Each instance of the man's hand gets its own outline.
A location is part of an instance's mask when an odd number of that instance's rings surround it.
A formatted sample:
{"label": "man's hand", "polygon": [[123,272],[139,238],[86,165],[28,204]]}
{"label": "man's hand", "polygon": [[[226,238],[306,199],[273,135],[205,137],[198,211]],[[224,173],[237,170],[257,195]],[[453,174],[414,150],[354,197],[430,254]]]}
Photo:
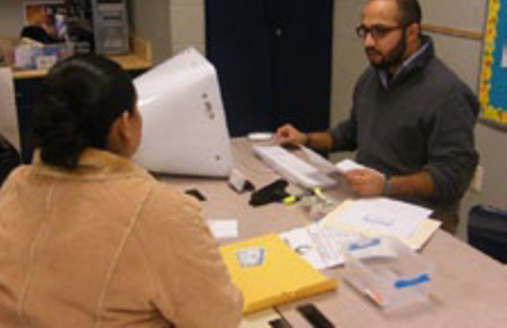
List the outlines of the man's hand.
{"label": "man's hand", "polygon": [[290,124],[285,124],[279,128],[276,132],[276,138],[277,142],[283,145],[289,144],[292,145],[304,145],[307,140],[307,136],[295,128]]}
{"label": "man's hand", "polygon": [[375,170],[371,169],[355,169],[346,172],[345,177],[352,189],[358,196],[363,197],[372,197],[384,195],[385,179],[386,179],[385,175]]}

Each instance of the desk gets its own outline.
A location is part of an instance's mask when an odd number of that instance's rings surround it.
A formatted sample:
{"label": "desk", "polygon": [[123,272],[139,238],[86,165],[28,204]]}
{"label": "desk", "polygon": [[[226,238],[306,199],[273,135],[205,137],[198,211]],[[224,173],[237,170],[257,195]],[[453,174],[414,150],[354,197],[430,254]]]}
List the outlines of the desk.
{"label": "desk", "polygon": [[[507,268],[440,229],[421,253],[436,264],[437,271],[435,278],[434,291],[429,304],[400,312],[386,313],[344,282],[339,287],[338,291],[325,293],[276,308],[294,327],[312,327],[294,310],[297,305],[312,302],[338,327],[361,327],[388,328],[468,327],[472,328],[493,327],[497,328],[507,324]],[[183,190],[197,187],[209,200],[202,202],[205,218],[238,218],[240,239],[244,239],[272,232],[283,232],[309,223],[308,216],[297,204],[290,206],[279,204],[272,204],[257,208],[248,206],[249,194],[238,195],[228,187],[224,180],[215,179],[163,177],[162,179]],[[277,175],[252,155],[251,144],[244,139],[234,139],[232,145],[235,167],[247,176],[257,187],[262,187],[276,179]],[[339,190],[325,193],[338,202],[344,199],[347,195]],[[329,277],[339,277],[343,268],[324,271]],[[298,188],[291,186],[289,192],[299,192]],[[235,241],[221,239],[221,244]]]}

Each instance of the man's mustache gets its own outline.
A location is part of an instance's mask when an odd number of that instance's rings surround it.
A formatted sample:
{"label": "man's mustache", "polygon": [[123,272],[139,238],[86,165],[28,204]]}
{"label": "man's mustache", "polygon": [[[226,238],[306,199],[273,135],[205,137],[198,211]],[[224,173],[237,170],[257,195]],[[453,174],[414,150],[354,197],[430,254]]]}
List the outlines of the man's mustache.
{"label": "man's mustache", "polygon": [[369,47],[365,49],[366,54],[369,55],[381,55],[381,53],[379,51],[372,47]]}

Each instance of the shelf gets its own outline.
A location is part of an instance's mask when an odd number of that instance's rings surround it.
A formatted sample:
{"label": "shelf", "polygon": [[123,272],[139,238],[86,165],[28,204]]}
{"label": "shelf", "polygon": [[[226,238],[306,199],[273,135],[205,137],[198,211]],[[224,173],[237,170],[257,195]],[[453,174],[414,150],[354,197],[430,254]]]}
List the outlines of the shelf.
{"label": "shelf", "polygon": [[[146,60],[133,54],[132,55],[118,56],[111,56],[110,58],[115,61],[119,63],[125,70],[138,70],[149,69],[152,65],[151,61]],[[43,77],[47,74],[48,70],[42,69],[40,70],[14,70],[13,75],[14,79],[28,79],[39,78]]]}
{"label": "shelf", "polygon": [[[143,70],[151,68],[152,64],[151,57],[152,59],[151,46],[148,42],[137,37],[131,37],[131,48],[133,52],[132,54],[120,56],[110,56],[109,58],[120,64],[124,70]],[[44,77],[48,71],[47,69],[31,70],[15,70],[13,70],[13,79],[31,79]]]}

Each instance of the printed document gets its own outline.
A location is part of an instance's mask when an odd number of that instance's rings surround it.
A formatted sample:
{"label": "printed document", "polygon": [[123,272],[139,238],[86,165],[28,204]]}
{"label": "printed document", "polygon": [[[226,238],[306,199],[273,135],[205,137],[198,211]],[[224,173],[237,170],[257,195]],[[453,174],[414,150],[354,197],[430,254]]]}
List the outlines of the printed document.
{"label": "printed document", "polygon": [[355,200],[350,202],[348,207],[330,212],[324,219],[327,224],[334,225],[345,225],[353,227],[358,231],[364,232],[368,234],[375,234],[380,235],[384,234],[394,236],[400,238],[409,238],[413,236],[424,221],[428,218],[432,211],[423,207],[410,204],[382,197],[377,198]]}
{"label": "printed document", "polygon": [[346,261],[342,252],[342,247],[352,242],[358,241],[361,237],[359,233],[346,232],[342,232],[335,228],[322,226],[321,224],[316,223],[309,226],[295,229],[280,234],[280,237],[297,253],[301,256],[315,268],[319,270],[341,265]]}

